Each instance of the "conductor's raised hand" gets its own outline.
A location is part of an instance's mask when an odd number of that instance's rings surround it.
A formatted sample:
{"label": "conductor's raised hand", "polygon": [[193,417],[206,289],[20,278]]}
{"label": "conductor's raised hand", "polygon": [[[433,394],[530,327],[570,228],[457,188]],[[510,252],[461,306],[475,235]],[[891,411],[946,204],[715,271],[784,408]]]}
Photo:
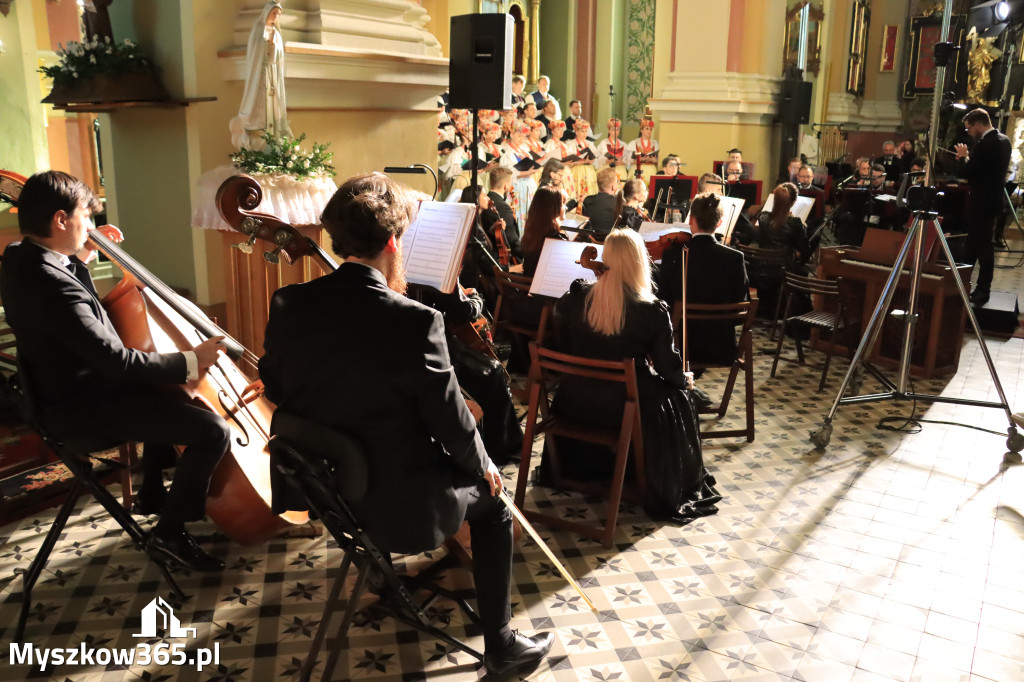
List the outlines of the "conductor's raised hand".
{"label": "conductor's raised hand", "polygon": [[204,341],[196,346],[192,349],[196,354],[198,366],[200,370],[204,370],[215,364],[219,356],[225,349],[225,345],[223,344],[224,336],[214,336]]}
{"label": "conductor's raised hand", "polygon": [[967,158],[968,154],[968,148],[966,144],[962,143],[958,143],[954,148],[956,155],[956,159],[962,159]]}

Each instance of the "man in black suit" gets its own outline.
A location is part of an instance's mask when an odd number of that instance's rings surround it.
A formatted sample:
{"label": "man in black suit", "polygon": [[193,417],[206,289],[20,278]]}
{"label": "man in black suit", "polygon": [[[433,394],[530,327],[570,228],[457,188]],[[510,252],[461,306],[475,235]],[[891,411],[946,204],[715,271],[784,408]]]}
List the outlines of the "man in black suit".
{"label": "man in black suit", "polygon": [[597,232],[601,238],[610,232],[617,218],[617,193],[619,189],[619,179],[615,169],[607,167],[600,170],[597,174],[598,193],[586,197],[583,201],[581,211],[590,221],[590,228]]}
{"label": "man in black suit", "polygon": [[581,118],[582,107],[580,100],[572,100],[569,107],[570,115],[563,120],[566,127],[562,137],[563,142],[575,139],[575,124],[577,120]]}
{"label": "man in black suit", "polygon": [[554,100],[548,100],[543,104],[540,114],[535,118],[544,125],[545,135],[543,139],[545,143],[551,139],[561,139],[561,135],[557,138],[552,138],[552,136],[550,124],[554,121],[560,120],[555,115],[556,108]]}
{"label": "man in black suit", "polygon": [[475,581],[485,642],[485,666],[490,674],[503,675],[540,660],[551,649],[551,633],[526,637],[509,630],[512,545],[511,515],[496,496],[502,485],[501,475],[488,456],[458,386],[447,352],[442,314],[403,296],[405,285],[400,239],[416,213],[410,192],[380,173],[349,178],[337,191],[321,215],[335,251],[346,260],[336,272],[310,282],[281,288],[273,296],[259,370],[269,399],[281,409],[352,434],[365,448],[369,469],[367,494],[353,509],[363,526],[383,551],[416,553],[435,548],[468,520],[472,535]]}
{"label": "man in black suit", "polygon": [[971,295],[971,302],[979,306],[988,301],[994,269],[993,235],[996,218],[1003,212],[1004,186],[1011,155],[1011,144],[1008,138],[992,127],[988,112],[979,108],[968,113],[963,119],[967,134],[977,142],[969,154],[967,144],[957,144],[955,148],[958,165],[958,175],[967,179],[970,189],[970,214],[968,220],[968,234],[965,252],[966,261],[971,264],[978,261],[978,275],[975,288]]}
{"label": "man in black suit", "polygon": [[902,158],[897,155],[897,148],[895,142],[891,140],[886,140],[882,146],[882,155],[874,159],[874,163],[882,166],[885,174],[886,182],[894,184],[899,182],[904,171],[904,162]]}
{"label": "man in black suit", "polygon": [[[745,301],[749,298],[748,282],[742,253],[718,242],[714,233],[723,218],[718,196],[709,191],[695,197],[691,204],[690,225],[694,237],[689,241],[686,277],[688,302],[707,304],[735,303]],[[737,348],[735,329],[732,324],[712,321],[695,321],[687,324],[687,360],[696,363],[726,364],[735,359]],[[659,296],[671,305],[680,299],[682,291],[681,246],[665,251],[660,271]]]}
{"label": "man in black suit", "polygon": [[[185,352],[147,353],[125,347],[100,301],[86,265],[96,253],[85,245],[92,229],[91,214],[100,205],[87,185],[63,172],[52,171],[35,174],[27,180],[18,200],[19,229],[24,240],[6,247],[0,272],[0,289],[8,322],[16,337],[19,357],[33,389],[40,421],[56,439],[83,438],[100,443],[128,440],[145,443],[143,461],[145,478],[138,495],[140,512],[161,514],[148,547],[196,571],[223,570],[224,563],[199,549],[183,524],[203,517],[207,490],[213,470],[229,446],[230,433],[225,421],[211,411],[187,403],[185,395],[166,391],[167,386],[195,379],[216,361],[224,337],[214,337]],[[175,464],[172,444],[185,445],[169,492],[163,488],[162,469]],[[98,230],[115,241],[122,239],[119,229],[108,225]]]}
{"label": "man in black suit", "polygon": [[492,210],[484,211],[481,215],[481,223],[489,238],[494,242],[494,235],[493,226],[499,219],[504,221],[504,232],[512,256],[521,262],[523,257],[519,228],[514,212],[506,200],[509,191],[512,185],[513,171],[504,167],[499,167],[491,170],[489,175],[490,189],[488,195],[492,203]]}

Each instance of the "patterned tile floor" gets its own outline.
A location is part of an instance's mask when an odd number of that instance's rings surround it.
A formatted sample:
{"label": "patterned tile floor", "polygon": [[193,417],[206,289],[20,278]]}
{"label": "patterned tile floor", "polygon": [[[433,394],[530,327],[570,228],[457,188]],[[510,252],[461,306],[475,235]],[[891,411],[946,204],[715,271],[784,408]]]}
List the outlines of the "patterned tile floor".
{"label": "patterned tile floor", "polygon": [[[706,443],[704,455],[725,496],[718,514],[682,527],[652,523],[637,509],[624,505],[613,548],[540,527],[600,610],[590,613],[531,541],[518,545],[514,570],[514,627],[555,631],[554,653],[529,679],[549,681],[746,680],[869,681],[1024,680],[1024,518],[1021,511],[1024,467],[1004,449],[1005,436],[946,424],[925,424],[921,433],[906,435],[874,429],[880,416],[908,414],[910,405],[880,404],[841,408],[830,448],[814,451],[806,436],[825,414],[846,364],[839,362],[826,393],[816,394],[817,368],[783,365],[777,379],[768,379],[770,343],[759,331],[757,370],[757,440],[753,443]],[[188,598],[182,605],[169,597],[157,571],[132,549],[96,502],[82,501],[36,589],[27,638],[38,646],[135,647],[142,606],[163,594],[185,626],[198,629],[190,648],[220,645],[220,663],[202,672],[166,666],[63,666],[46,670],[11,665],[7,647],[20,603],[20,583],[11,573],[29,562],[53,517],[50,511],[0,529],[0,658],[0,680],[292,680],[310,644],[340,553],[324,538],[280,538],[256,549],[235,546],[205,525],[210,550],[225,557],[230,568],[217,577],[178,573]],[[349,646],[340,652],[332,680],[470,680],[481,676],[471,658],[387,620],[373,620],[351,631]],[[976,341],[967,342],[956,377],[918,384],[920,391],[996,399]],[[1011,405],[1024,407],[1024,340],[988,341]],[[918,415],[1006,432],[1003,414],[991,409],[918,405]],[[528,504],[552,505],[567,515],[596,520],[603,512],[603,502],[532,487]],[[452,605],[441,602],[436,615],[450,615],[449,631],[461,637],[466,627]],[[1019,289],[1020,270],[1000,270],[996,289]],[[468,574],[452,568],[443,577],[452,588],[468,587]],[[413,571],[431,558],[421,556],[404,559]],[[708,377],[705,386],[714,396],[722,377]],[[511,488],[517,472],[510,466],[504,471]]]}

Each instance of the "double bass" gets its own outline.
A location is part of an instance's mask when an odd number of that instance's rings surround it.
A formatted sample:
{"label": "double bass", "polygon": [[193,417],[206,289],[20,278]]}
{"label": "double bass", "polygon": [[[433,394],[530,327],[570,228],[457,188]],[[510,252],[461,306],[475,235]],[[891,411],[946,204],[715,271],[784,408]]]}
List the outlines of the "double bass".
{"label": "double bass", "polygon": [[[181,398],[216,413],[225,419],[231,431],[231,444],[214,471],[207,497],[206,512],[228,537],[243,545],[261,544],[291,525],[304,524],[308,519],[308,514],[291,512],[276,516],[271,510],[270,463],[267,445],[273,404],[260,397],[243,395],[250,382],[234,361],[253,363],[257,357],[211,321],[197,306],[175,292],[127,253],[98,231],[89,232],[89,241],[124,272],[123,277],[101,301],[124,346],[145,352],[174,352],[188,350],[209,337],[223,336],[227,357],[222,357],[197,380],[184,385]],[[0,198],[16,206],[24,176],[3,171],[2,182],[14,181],[14,185],[4,188]]]}

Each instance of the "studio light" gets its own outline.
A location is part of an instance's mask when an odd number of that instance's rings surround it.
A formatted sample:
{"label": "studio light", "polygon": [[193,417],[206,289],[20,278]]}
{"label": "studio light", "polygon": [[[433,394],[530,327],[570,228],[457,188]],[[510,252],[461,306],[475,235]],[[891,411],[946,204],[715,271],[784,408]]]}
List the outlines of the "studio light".
{"label": "studio light", "polygon": [[1010,9],[1008,2],[1004,1],[999,1],[993,7],[993,12],[997,22],[1002,22],[1006,21],[1009,15]]}

